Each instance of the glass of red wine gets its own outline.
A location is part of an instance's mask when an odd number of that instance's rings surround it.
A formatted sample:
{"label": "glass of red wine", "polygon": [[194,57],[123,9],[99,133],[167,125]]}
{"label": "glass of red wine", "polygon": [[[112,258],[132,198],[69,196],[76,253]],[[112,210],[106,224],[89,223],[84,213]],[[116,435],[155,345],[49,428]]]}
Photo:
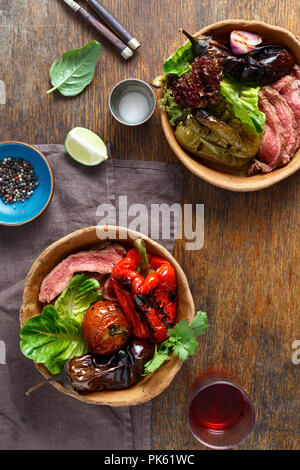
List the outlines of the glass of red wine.
{"label": "glass of red wine", "polygon": [[249,397],[239,385],[236,379],[226,372],[213,370],[206,372],[198,377],[193,384],[190,394],[188,409],[188,420],[191,431],[196,439],[206,446],[215,449],[229,449],[238,445],[248,436],[252,429],[255,417],[253,405]]}

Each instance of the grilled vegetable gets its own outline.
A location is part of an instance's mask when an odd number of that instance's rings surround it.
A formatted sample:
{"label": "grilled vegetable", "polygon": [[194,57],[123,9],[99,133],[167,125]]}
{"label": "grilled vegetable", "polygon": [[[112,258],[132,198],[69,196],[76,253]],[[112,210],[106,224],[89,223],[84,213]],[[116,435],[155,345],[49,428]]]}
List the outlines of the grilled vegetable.
{"label": "grilled vegetable", "polygon": [[[259,44],[260,38],[247,32],[232,32],[235,43],[237,39],[236,33],[241,33],[248,36],[247,42],[248,46],[245,54],[235,50],[232,53],[225,43],[213,40],[211,36],[204,36],[194,37],[185,31],[181,30],[190,41],[192,54],[196,57],[211,56],[215,58],[223,68],[224,75],[248,85],[265,85],[273,82],[285,75],[290,73],[295,63],[295,59],[292,53],[286,47],[279,45],[267,45],[256,47],[249,52],[249,44]],[[189,56],[189,68],[192,62]],[[233,40],[231,35],[231,42],[233,45]],[[236,52],[238,56],[234,55]]]}
{"label": "grilled vegetable", "polygon": [[112,355],[122,348],[129,338],[131,333],[131,326],[123,312],[117,303],[110,301],[100,301],[90,307],[86,313],[82,325],[84,338],[90,350],[95,354]]}
{"label": "grilled vegetable", "polygon": [[70,384],[75,391],[82,392],[92,392],[104,390],[118,390],[130,387],[141,380],[144,369],[144,365],[153,357],[154,351],[154,347],[147,340],[135,339],[126,347],[113,356],[108,358],[103,356],[88,354],[75,358],[68,362],[65,367],[65,373]]}
{"label": "grilled vegetable", "polygon": [[213,40],[211,36],[207,36],[203,35],[202,36],[194,37],[184,30],[180,28],[180,30],[189,40],[191,44],[192,51],[195,57],[201,57],[207,55],[213,56],[217,59],[227,57],[232,54],[226,44],[220,41]]}
{"label": "grilled vegetable", "polygon": [[203,130],[203,137],[211,143],[218,145],[230,151],[234,151],[235,153],[241,150],[243,145],[242,139],[238,132],[237,132],[230,126],[224,122],[217,119],[206,111],[202,110],[198,110],[196,113],[196,120],[201,124],[201,128],[199,128],[199,132]]}
{"label": "grilled vegetable", "polygon": [[222,62],[224,75],[225,75],[244,84],[251,85],[265,85],[274,82],[283,76],[290,73],[293,68],[295,63],[295,59],[291,52],[283,46],[279,45],[264,45],[266,46],[257,47],[249,53],[242,56],[236,57],[233,56],[225,58]]}
{"label": "grilled vegetable", "polygon": [[[196,119],[201,125],[206,132],[206,140],[211,143],[224,148],[233,156],[243,159],[243,158],[248,159],[256,155],[258,151],[260,143],[260,137],[247,125],[243,125],[241,121],[230,114],[227,120],[220,120],[202,110],[198,110],[196,113]],[[224,117],[227,115],[224,112]]]}
{"label": "grilled vegetable", "polygon": [[242,124],[240,120],[236,118],[232,118],[230,121],[230,126],[238,132],[242,140],[242,148],[236,152],[232,147],[229,152],[234,156],[238,157],[242,159],[248,159],[255,156],[259,150],[260,142],[260,136],[256,133],[248,126]]}
{"label": "grilled vegetable", "polygon": [[211,38],[210,38],[206,36],[201,36],[196,38],[194,37],[184,30],[180,28],[179,31],[183,33],[189,40],[192,46],[192,51],[195,57],[200,57],[207,53],[208,49],[208,45]]}
{"label": "grilled vegetable", "polygon": [[[167,330],[174,325],[177,306],[177,280],[176,273],[172,265],[161,257],[148,255],[143,240],[136,240],[134,244],[136,247],[130,250],[125,258],[115,265],[112,272],[111,277],[114,289],[119,302],[133,326],[133,333],[136,337],[147,338],[154,342],[159,342],[164,341],[167,337]],[[144,266],[148,266],[145,270]]]}
{"label": "grilled vegetable", "polygon": [[[231,52],[225,43],[213,40],[211,36],[204,36],[194,37],[184,30],[180,29],[180,30],[189,40],[189,42],[181,46],[167,59],[163,65],[163,71],[165,75],[175,75],[179,77],[191,71],[191,65],[196,57],[213,56],[217,59],[223,57],[227,57],[231,55]],[[157,87],[157,82],[153,85]]]}
{"label": "grilled vegetable", "polygon": [[237,55],[242,54],[248,53],[254,49],[256,45],[260,44],[262,42],[262,38],[255,34],[245,31],[233,30],[230,35],[230,44],[232,52]]}
{"label": "grilled vegetable", "polygon": [[[228,143],[229,133],[226,132],[229,126],[222,124],[213,128],[214,118],[210,120],[210,128],[200,124],[198,120],[194,117],[186,120],[178,125],[175,132],[176,139],[183,147],[195,155],[212,162],[233,168],[243,168],[248,162],[258,151],[260,139],[257,135],[253,133],[244,126],[243,133],[240,131],[238,135],[240,150],[238,150],[236,144],[232,149]],[[236,132],[234,128],[230,131],[232,135]],[[223,131],[220,133],[220,128]]]}

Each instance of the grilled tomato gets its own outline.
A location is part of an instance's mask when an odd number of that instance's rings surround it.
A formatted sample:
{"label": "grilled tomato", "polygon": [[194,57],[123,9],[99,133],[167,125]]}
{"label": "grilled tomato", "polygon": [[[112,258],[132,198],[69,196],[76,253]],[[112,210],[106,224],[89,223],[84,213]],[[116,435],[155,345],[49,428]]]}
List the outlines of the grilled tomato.
{"label": "grilled tomato", "polygon": [[123,347],[128,340],[131,334],[131,326],[125,315],[120,307],[116,302],[108,301],[99,301],[90,307],[84,316],[83,325],[82,324],[84,338],[92,353],[103,355],[113,355]]}

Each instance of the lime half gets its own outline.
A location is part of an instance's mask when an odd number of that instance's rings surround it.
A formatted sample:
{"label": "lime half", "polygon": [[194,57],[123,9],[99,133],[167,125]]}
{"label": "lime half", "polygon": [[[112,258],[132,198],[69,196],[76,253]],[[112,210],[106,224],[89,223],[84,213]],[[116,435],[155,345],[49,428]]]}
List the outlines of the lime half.
{"label": "lime half", "polygon": [[82,164],[88,166],[94,166],[99,164],[108,158],[107,148],[102,139],[97,135],[91,131],[85,128],[77,127],[70,131],[67,135],[65,142],[65,147],[66,151],[73,159]]}

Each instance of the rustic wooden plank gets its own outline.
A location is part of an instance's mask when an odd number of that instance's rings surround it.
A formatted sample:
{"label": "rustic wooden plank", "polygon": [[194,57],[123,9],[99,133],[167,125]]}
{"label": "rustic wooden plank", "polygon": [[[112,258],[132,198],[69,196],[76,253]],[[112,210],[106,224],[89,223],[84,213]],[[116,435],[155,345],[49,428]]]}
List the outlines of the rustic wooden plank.
{"label": "rustic wooden plank", "polygon": [[[292,342],[300,337],[299,308],[299,205],[300,197],[299,174],[267,190],[252,194],[234,194],[210,186],[185,171],[184,202],[205,205],[205,244],[201,252],[184,251],[184,242],[177,242],[175,255],[183,267],[191,284],[196,306],[209,313],[210,327],[208,334],[202,338],[198,354],[186,363],[169,388],[153,401],[151,437],[153,449],[203,449],[189,432],[186,422],[186,407],[190,386],[198,372],[211,368],[225,368],[238,376],[255,403],[256,423],[252,434],[240,449],[300,449],[299,388],[299,366],[291,364]],[[263,0],[256,2],[241,0],[155,0],[103,1],[141,42],[142,46],[132,60],[126,63],[105,43],[93,83],[79,97],[67,99],[57,93],[47,96],[45,92],[49,86],[49,68],[53,61],[66,50],[82,46],[91,39],[101,39],[60,1],[32,0],[0,0],[1,41],[0,78],[7,84],[7,106],[0,105],[0,140],[13,139],[36,143],[63,143],[67,131],[77,125],[88,127],[111,142],[113,157],[177,162],[163,136],[158,111],[145,126],[133,129],[122,126],[111,118],[107,103],[110,90],[121,78],[136,77],[148,81],[161,72],[162,61],[183,41],[177,29],[182,26],[193,32],[210,23],[227,18],[259,19],[285,27],[300,35],[298,0]]]}
{"label": "rustic wooden plank", "polygon": [[[241,447],[245,449],[266,449],[299,448],[299,417],[296,411],[299,407],[299,370],[291,362],[292,344],[299,334],[299,270],[297,266],[299,254],[296,232],[299,225],[299,202],[298,175],[294,176],[287,181],[265,191],[251,194],[233,194],[211,187],[193,177],[188,179],[189,183],[186,187],[185,202],[205,202],[205,244],[200,253],[184,252],[182,246],[177,251],[177,255],[191,283],[197,308],[209,312],[210,331],[201,339],[199,353],[184,366],[169,389],[153,403],[157,422],[152,435],[155,448],[188,449],[202,448],[189,434],[185,416],[189,388],[197,373],[208,369],[217,368],[228,370],[240,380],[254,402],[257,418],[253,433]],[[157,431],[163,427],[165,432]]]}

